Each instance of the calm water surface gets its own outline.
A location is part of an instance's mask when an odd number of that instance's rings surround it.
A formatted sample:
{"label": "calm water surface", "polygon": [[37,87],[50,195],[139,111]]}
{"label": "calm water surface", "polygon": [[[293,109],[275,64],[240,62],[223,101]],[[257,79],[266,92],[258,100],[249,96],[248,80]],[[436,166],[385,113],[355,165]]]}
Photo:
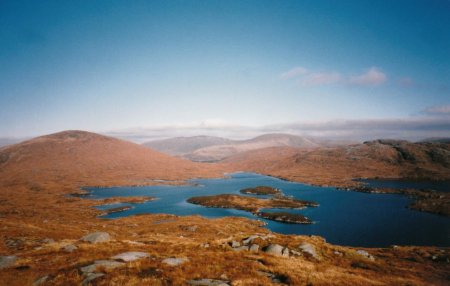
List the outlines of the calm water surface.
{"label": "calm water surface", "polygon": [[[114,187],[108,188],[85,188],[91,192],[94,199],[105,198],[115,196],[155,196],[157,200],[140,204],[118,204],[98,207],[104,209],[124,205],[132,205],[132,209],[123,212],[108,214],[105,218],[114,218],[145,213],[165,213],[179,215],[192,215],[196,214],[208,217],[239,216],[256,219],[252,214],[242,211],[230,209],[209,208],[185,202],[189,197],[196,196],[224,194],[239,194],[240,189],[262,185],[270,186],[281,189],[284,194],[295,198],[315,201],[319,203],[319,207],[287,211],[302,214],[316,222],[310,225],[287,224],[266,220],[268,228],[275,232],[288,234],[321,235],[334,244],[356,246],[379,247],[394,245],[423,245],[450,246],[450,218],[442,216],[410,210],[406,208],[411,199],[401,195],[381,194],[368,194],[364,193],[340,191],[333,188],[318,187],[286,181],[271,177],[252,173],[235,173],[224,179],[203,179],[191,180],[189,185],[183,186]],[[275,208],[268,211],[276,211]]]}

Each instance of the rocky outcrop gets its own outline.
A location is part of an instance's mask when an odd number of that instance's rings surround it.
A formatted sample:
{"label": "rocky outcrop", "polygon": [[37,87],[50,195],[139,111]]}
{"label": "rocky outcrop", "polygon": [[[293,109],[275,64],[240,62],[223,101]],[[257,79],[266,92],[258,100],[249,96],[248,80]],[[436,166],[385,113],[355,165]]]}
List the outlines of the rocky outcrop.
{"label": "rocky outcrop", "polygon": [[14,265],[17,259],[17,257],[15,256],[0,256],[0,269],[6,268],[11,266]]}
{"label": "rocky outcrop", "polygon": [[119,254],[112,257],[111,258],[116,260],[120,260],[125,262],[129,262],[137,260],[144,258],[150,257],[151,256],[147,253],[143,252],[126,252]]}
{"label": "rocky outcrop", "polygon": [[125,265],[125,263],[119,262],[112,260],[96,260],[95,262],[89,265],[80,268],[81,272],[85,274],[96,272],[98,268],[101,268],[107,270],[111,270]]}
{"label": "rocky outcrop", "polygon": [[289,257],[289,249],[278,244],[269,244],[264,250],[265,253],[277,256],[284,257]]}
{"label": "rocky outcrop", "polygon": [[95,232],[84,236],[84,237],[81,238],[82,241],[92,243],[96,243],[107,242],[111,240],[110,236],[108,233],[104,232]]}
{"label": "rocky outcrop", "polygon": [[162,263],[166,264],[170,266],[178,266],[189,261],[187,258],[179,258],[173,257],[171,258],[167,258],[163,260],[162,259]]}
{"label": "rocky outcrop", "polygon": [[186,281],[188,285],[199,286],[230,286],[230,281],[225,280],[209,279],[193,279],[195,280],[190,280]]}
{"label": "rocky outcrop", "polygon": [[308,243],[304,242],[298,246],[299,250],[304,253],[316,259],[319,259],[319,257],[314,246]]}

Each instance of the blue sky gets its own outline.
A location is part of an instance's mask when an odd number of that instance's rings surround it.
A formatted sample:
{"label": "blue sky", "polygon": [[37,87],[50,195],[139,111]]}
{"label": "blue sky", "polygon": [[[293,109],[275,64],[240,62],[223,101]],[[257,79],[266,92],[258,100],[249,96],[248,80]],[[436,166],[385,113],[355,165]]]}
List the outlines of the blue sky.
{"label": "blue sky", "polygon": [[[422,135],[440,135],[450,130],[450,1],[441,0],[415,1],[257,1],[0,1],[0,137],[17,136],[33,136],[68,129],[80,129],[101,132],[120,130],[155,130],[179,128],[225,128],[241,126],[256,128],[283,126],[280,131],[286,126],[315,126],[344,121],[348,125],[374,121],[386,124],[401,122],[415,122],[430,133]],[[423,122],[432,122],[429,128],[422,126]],[[301,134],[305,129],[289,130]]]}

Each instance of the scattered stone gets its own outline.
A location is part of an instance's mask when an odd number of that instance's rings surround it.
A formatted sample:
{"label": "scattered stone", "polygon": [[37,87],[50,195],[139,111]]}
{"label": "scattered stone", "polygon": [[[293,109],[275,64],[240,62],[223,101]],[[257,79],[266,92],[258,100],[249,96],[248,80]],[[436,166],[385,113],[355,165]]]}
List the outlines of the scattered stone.
{"label": "scattered stone", "polygon": [[247,246],[239,246],[241,247],[236,247],[232,249],[235,251],[248,251],[249,249],[249,247]]}
{"label": "scattered stone", "polygon": [[189,280],[186,282],[190,285],[201,286],[230,286],[230,281],[226,280],[208,279],[194,279],[193,280]]}
{"label": "scattered stone", "polygon": [[270,244],[269,247],[268,245],[264,251],[265,253],[270,254],[277,256],[283,256],[283,251],[284,249],[281,245],[277,244]]}
{"label": "scattered stone", "polygon": [[184,226],[183,225],[182,230],[192,232],[196,232],[198,228],[198,226],[197,225],[193,225],[191,226]]}
{"label": "scattered stone", "polygon": [[289,248],[285,247],[282,252],[282,256],[285,257],[289,257],[290,251],[289,253]]}
{"label": "scattered stone", "polygon": [[82,272],[85,274],[92,273],[96,271],[98,267],[100,267],[104,269],[109,270],[124,266],[125,264],[121,262],[119,262],[112,260],[98,260],[93,263],[93,264],[80,268],[81,272]]}
{"label": "scattered stone", "polygon": [[247,245],[253,242],[253,240],[256,240],[254,239],[261,237],[258,235],[253,235],[243,240],[242,243],[245,245]]}
{"label": "scattered stone", "polygon": [[257,244],[252,244],[249,249],[250,252],[258,252],[259,250],[259,245]]}
{"label": "scattered stone", "polygon": [[298,256],[302,256],[302,253],[298,251],[294,250],[291,249],[290,252],[292,255]]}
{"label": "scattered stone", "polygon": [[375,260],[375,258],[366,251],[364,250],[358,250],[355,252],[360,255],[371,260]]}
{"label": "scattered stone", "polygon": [[55,240],[50,238],[46,238],[42,240],[42,243],[49,244],[56,242],[55,241]]}
{"label": "scattered stone", "polygon": [[208,243],[204,243],[200,245],[202,248],[209,248],[210,246],[210,244]]}
{"label": "scattered stone", "polygon": [[242,245],[238,242],[233,240],[230,244],[232,248],[236,248],[241,246]]}
{"label": "scattered stone", "polygon": [[314,246],[308,243],[304,242],[298,247],[303,253],[305,253],[316,259],[319,259],[319,257],[316,251]]}
{"label": "scattered stone", "polygon": [[120,260],[126,262],[134,261],[139,259],[146,258],[150,256],[148,253],[142,252],[125,252],[120,254],[119,254],[112,257],[111,258],[116,260]]}
{"label": "scattered stone", "polygon": [[33,282],[33,286],[37,286],[42,284],[46,282],[49,277],[50,276],[47,275],[43,276],[37,279]]}
{"label": "scattered stone", "polygon": [[93,243],[98,243],[110,241],[110,236],[108,233],[104,232],[93,232],[95,233],[91,233],[82,237],[81,240],[86,242]]}
{"label": "scattered stone", "polygon": [[16,256],[0,256],[0,269],[6,268],[13,265],[16,262],[17,258]]}
{"label": "scattered stone", "polygon": [[78,249],[78,247],[72,244],[67,244],[69,245],[65,245],[62,249],[66,252],[70,253]]}
{"label": "scattered stone", "polygon": [[162,261],[162,262],[170,266],[177,266],[182,264],[188,261],[188,259],[186,258],[167,258],[163,260]]}
{"label": "scattered stone", "polygon": [[335,250],[333,253],[338,256],[343,256],[343,253],[339,251]]}
{"label": "scattered stone", "polygon": [[104,273],[89,273],[83,281],[82,284],[83,286],[86,285],[87,285],[92,281],[96,279],[105,275]]}

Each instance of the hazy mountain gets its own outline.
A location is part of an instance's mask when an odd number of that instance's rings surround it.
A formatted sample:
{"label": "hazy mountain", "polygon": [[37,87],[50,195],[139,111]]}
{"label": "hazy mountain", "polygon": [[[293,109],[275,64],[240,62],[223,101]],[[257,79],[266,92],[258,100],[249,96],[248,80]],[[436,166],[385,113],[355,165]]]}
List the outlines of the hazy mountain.
{"label": "hazy mountain", "polygon": [[288,134],[266,134],[247,140],[233,140],[217,137],[202,136],[188,137],[181,137],[155,141],[145,143],[144,145],[165,153],[184,157],[193,161],[218,161],[236,154],[247,151],[270,147],[276,147],[285,146],[289,147],[314,148],[324,145],[317,140]]}
{"label": "hazy mountain", "polygon": [[199,149],[211,146],[232,144],[236,142],[229,139],[219,137],[207,136],[195,136],[191,137],[178,137],[167,139],[151,141],[142,144],[143,145],[159,151],[165,153],[176,156],[185,155],[193,152]]}
{"label": "hazy mountain", "polygon": [[22,138],[0,138],[0,147],[6,146],[9,145],[15,144],[19,142],[26,140]]}

